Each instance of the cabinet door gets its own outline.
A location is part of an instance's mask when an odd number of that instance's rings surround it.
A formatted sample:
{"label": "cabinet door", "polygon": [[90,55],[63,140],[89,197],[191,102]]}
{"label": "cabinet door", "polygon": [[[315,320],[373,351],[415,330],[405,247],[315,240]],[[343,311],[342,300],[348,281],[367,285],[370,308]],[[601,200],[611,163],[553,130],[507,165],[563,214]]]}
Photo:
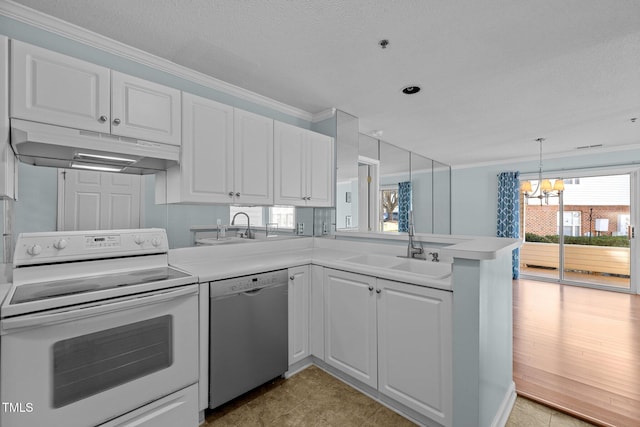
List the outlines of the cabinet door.
{"label": "cabinet door", "polygon": [[110,73],[109,69],[71,57],[17,41],[11,40],[11,116],[18,118],[68,127],[108,133],[110,129],[109,119],[110,109]]}
{"label": "cabinet door", "polygon": [[181,118],[180,91],[172,88],[114,71],[111,71],[111,133],[116,135],[175,145],[180,145],[181,139]]}
{"label": "cabinet door", "polygon": [[309,206],[326,207],[333,206],[334,182],[334,159],[333,138],[313,132],[308,132],[307,136],[308,140],[308,154],[307,187],[306,194]]}
{"label": "cabinet door", "polygon": [[7,36],[0,36],[0,198],[7,198],[16,199],[15,184],[16,161],[14,153],[10,146],[9,113],[9,101],[8,97],[9,93],[8,82],[9,75],[8,40]]}
{"label": "cabinet door", "polygon": [[241,110],[235,108],[234,115],[234,181],[235,203],[247,204],[273,205],[273,194],[273,120],[256,114]]}
{"label": "cabinet door", "polygon": [[325,290],[325,362],[358,380],[372,387],[377,387],[377,348],[375,287],[376,278],[325,268],[324,280]]}
{"label": "cabinet door", "polygon": [[288,269],[289,276],[288,295],[288,320],[289,340],[288,344],[289,350],[289,366],[301,360],[310,355],[309,338],[309,331],[310,277],[309,266],[301,266]]}
{"label": "cabinet door", "polygon": [[307,187],[306,183],[307,175],[306,137],[305,136],[306,130],[287,124],[279,122],[274,122],[274,169],[275,173],[274,184],[274,200],[275,204],[281,204],[299,206],[306,206]]}
{"label": "cabinet door", "polygon": [[439,290],[378,279],[378,287],[381,291],[378,295],[378,388],[380,392],[446,426],[451,425],[452,405],[452,293]]}
{"label": "cabinet door", "polygon": [[181,153],[181,161],[179,177],[171,175],[169,179],[177,179],[181,181],[180,201],[198,203],[231,203],[232,197],[228,194],[233,192],[233,107],[187,93],[183,93],[183,141]]}

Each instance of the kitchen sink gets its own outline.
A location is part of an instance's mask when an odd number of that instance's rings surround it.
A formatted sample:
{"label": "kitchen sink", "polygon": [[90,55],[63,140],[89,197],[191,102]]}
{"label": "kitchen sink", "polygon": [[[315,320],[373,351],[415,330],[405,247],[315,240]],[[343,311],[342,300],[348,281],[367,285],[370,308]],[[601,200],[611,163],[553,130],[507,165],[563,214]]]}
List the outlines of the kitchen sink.
{"label": "kitchen sink", "polygon": [[436,279],[442,279],[450,276],[452,272],[451,268],[451,264],[447,263],[432,262],[428,261],[407,259],[390,267],[391,269],[401,271],[424,275]]}

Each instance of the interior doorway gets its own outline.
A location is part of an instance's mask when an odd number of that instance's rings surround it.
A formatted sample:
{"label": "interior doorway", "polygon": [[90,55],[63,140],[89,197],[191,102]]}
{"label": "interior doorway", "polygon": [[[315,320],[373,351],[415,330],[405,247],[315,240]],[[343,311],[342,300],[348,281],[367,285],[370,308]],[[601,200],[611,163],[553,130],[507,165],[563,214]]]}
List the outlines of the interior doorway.
{"label": "interior doorway", "polygon": [[58,169],[58,220],[57,229],[60,231],[139,228],[141,223],[141,175],[136,175],[66,169]]}
{"label": "interior doorway", "polygon": [[[636,269],[635,244],[633,225],[637,209],[636,191],[637,183],[637,171],[621,173],[578,173],[563,177],[565,189],[559,197],[543,199],[522,199],[521,226],[525,240],[521,249],[520,264],[522,276],[537,279],[635,293],[634,273]],[[536,186],[537,182],[533,181],[531,185]]]}

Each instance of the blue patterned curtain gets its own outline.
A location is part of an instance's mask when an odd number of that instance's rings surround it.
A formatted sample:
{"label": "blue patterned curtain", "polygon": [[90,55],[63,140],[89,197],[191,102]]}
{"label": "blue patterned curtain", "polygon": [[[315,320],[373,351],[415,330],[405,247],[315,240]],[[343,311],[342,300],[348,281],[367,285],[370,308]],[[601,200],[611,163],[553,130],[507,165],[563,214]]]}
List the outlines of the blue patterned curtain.
{"label": "blue patterned curtain", "polygon": [[409,212],[411,209],[411,184],[410,180],[405,182],[400,182],[399,185],[398,204],[399,208],[398,215],[398,232],[409,232]]}
{"label": "blue patterned curtain", "polygon": [[[519,238],[520,191],[519,172],[503,172],[498,175],[498,197],[497,220],[497,236],[502,237]],[[512,275],[513,279],[518,279],[519,275],[519,249],[514,249],[512,256]]]}

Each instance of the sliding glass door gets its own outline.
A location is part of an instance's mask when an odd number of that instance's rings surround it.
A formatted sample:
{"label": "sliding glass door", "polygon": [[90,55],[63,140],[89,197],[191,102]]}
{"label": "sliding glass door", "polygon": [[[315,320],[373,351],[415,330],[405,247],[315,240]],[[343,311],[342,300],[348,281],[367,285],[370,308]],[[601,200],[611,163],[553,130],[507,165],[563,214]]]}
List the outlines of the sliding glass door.
{"label": "sliding glass door", "polygon": [[636,173],[618,173],[595,175],[578,174],[564,177],[565,190],[560,196],[547,199],[523,199],[522,225],[525,239],[521,252],[521,274],[525,276],[571,284],[627,291],[633,291],[632,280],[634,243],[632,239],[632,230],[635,201],[634,193]]}

